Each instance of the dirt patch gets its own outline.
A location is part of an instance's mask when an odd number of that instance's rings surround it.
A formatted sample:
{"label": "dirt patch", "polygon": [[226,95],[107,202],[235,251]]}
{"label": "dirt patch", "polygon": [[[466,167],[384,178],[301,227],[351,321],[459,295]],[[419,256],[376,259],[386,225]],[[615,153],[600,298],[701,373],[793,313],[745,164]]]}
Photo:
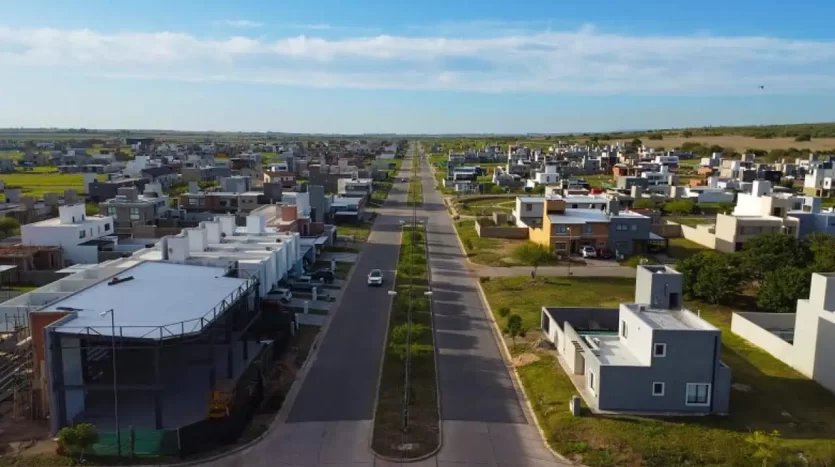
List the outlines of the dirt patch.
{"label": "dirt patch", "polygon": [[514,367],[521,367],[535,362],[541,359],[538,355],[530,353],[523,353],[514,357],[512,360]]}

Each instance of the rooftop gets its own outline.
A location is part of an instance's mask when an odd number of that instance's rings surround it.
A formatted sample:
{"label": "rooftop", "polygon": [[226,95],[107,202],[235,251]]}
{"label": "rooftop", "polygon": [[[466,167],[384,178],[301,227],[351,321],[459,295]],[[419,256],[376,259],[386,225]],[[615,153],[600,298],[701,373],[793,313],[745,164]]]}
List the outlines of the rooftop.
{"label": "rooftop", "polygon": [[631,303],[622,305],[629,309],[645,323],[653,329],[674,330],[716,330],[716,328],[688,310],[673,310],[649,308],[645,305]]}
{"label": "rooftop", "polygon": [[25,224],[28,226],[33,226],[46,227],[50,226],[71,227],[75,227],[104,222],[112,222],[112,217],[96,215],[97,216],[85,216],[84,219],[73,223],[61,223],[60,217],[56,217],[36,222],[29,224]]}
{"label": "rooftop", "polygon": [[586,343],[593,351],[602,365],[633,366],[643,366],[634,355],[621,341],[617,334],[611,335],[600,335],[596,334],[584,335],[584,333],[578,333],[586,339]]}
{"label": "rooftop", "polygon": [[86,334],[111,335],[111,316],[101,316],[100,313],[112,309],[117,334],[122,337],[145,338],[173,337],[186,333],[199,332],[205,324],[214,319],[213,309],[217,308],[217,316],[225,310],[219,305],[249,283],[247,279],[224,277],[226,268],[187,265],[153,261],[144,261],[122,271],[116,277],[133,279],[111,285],[107,279],[50,304],[38,311],[59,311],[63,308],[77,309],[77,317],[56,326],[58,332],[70,334]]}
{"label": "rooftop", "polygon": [[549,214],[549,218],[550,222],[558,224],[584,224],[590,222],[602,222],[606,223],[610,222],[609,216],[604,212],[594,209],[566,209],[564,214]]}

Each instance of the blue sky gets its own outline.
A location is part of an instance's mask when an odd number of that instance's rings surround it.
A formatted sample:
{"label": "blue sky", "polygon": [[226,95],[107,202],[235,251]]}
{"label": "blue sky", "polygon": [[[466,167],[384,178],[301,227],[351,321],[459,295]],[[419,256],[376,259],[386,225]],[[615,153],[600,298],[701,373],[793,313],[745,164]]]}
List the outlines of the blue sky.
{"label": "blue sky", "polygon": [[835,5],[831,0],[782,2],[776,7],[753,1],[641,1],[556,2],[552,0],[502,1],[281,1],[147,0],[140,2],[0,0],[0,127],[65,127],[349,133],[380,132],[450,133],[570,132],[713,125],[835,121],[835,30],[831,26]]}

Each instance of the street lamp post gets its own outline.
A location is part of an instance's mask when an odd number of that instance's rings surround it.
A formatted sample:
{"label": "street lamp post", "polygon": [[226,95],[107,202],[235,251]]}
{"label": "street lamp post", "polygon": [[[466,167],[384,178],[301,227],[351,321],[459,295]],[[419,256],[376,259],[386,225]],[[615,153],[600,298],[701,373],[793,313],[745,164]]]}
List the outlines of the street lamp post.
{"label": "street lamp post", "polygon": [[114,413],[116,427],[117,449],[117,455],[121,458],[121,439],[119,418],[118,403],[117,369],[116,350],[115,327],[115,316],[114,309],[110,309],[99,313],[100,316],[110,315],[111,321],[111,342],[112,358],[113,380]]}

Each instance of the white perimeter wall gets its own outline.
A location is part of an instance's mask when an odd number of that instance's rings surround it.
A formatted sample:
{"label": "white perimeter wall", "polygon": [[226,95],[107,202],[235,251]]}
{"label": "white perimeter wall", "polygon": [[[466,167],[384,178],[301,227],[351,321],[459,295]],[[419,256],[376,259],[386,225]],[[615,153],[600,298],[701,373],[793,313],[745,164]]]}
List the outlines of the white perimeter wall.
{"label": "white perimeter wall", "polygon": [[[764,350],[779,360],[797,369],[796,355],[794,346],[764,328],[786,329],[794,328],[795,314],[758,313],[754,312],[739,312],[732,315],[731,329],[733,333],[747,340],[756,346]],[[812,377],[809,373],[805,376]]]}

